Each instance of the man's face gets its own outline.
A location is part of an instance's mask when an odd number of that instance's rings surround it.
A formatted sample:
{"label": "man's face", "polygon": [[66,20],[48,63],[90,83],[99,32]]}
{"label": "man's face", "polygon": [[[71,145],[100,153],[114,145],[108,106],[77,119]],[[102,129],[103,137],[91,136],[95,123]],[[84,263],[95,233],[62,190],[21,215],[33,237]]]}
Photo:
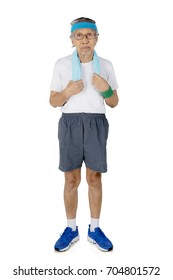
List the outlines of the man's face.
{"label": "man's face", "polygon": [[71,36],[72,45],[76,47],[78,53],[82,55],[88,55],[93,54],[95,45],[96,45],[98,39],[96,31],[91,29],[86,28],[84,29],[79,29],[73,32]]}

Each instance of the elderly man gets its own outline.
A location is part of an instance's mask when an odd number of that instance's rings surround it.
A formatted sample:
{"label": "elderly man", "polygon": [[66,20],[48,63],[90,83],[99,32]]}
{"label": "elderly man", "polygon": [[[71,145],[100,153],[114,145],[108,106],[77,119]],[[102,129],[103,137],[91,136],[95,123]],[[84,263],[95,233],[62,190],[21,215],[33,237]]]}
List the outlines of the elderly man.
{"label": "elderly man", "polygon": [[91,220],[88,230],[88,241],[96,245],[100,250],[109,251],[113,249],[112,243],[105,235],[99,226],[99,222],[102,198],[102,173],[107,172],[106,147],[109,125],[105,115],[105,104],[113,108],[118,104],[117,88],[118,87],[112,63],[104,58],[98,57],[96,51],[94,50],[98,40],[98,30],[95,21],[84,17],[74,20],[71,24],[71,41],[74,47],[76,48],[72,55],[60,59],[56,62],[51,86],[50,103],[53,107],[61,107],[62,116],[59,121],[58,134],[60,150],[60,160],[59,169],[64,172],[65,179],[64,194],[64,201],[67,219],[67,226],[63,233],[54,246],[55,250],[62,251],[69,249],[70,245],[79,239],[78,227],[76,225],[76,217],[78,197],[78,189],[81,179],[81,171],[82,163],[85,162],[86,170],[86,178],[89,188],[89,201]]}

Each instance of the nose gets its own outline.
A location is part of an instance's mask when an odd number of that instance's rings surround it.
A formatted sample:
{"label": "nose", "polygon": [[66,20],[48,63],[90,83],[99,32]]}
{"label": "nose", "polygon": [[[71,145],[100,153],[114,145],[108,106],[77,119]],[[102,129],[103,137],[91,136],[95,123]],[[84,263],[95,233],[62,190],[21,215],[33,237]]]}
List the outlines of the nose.
{"label": "nose", "polygon": [[89,41],[87,37],[87,34],[83,36],[85,37],[82,39],[82,43],[86,43],[87,42],[88,44]]}

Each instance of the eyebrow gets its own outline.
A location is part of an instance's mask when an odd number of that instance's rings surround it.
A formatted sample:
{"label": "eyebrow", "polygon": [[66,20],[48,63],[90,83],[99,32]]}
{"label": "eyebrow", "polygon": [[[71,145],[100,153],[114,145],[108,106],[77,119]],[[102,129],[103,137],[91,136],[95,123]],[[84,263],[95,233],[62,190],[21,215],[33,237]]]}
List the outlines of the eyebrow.
{"label": "eyebrow", "polygon": [[[95,30],[91,29],[89,29],[89,32],[96,33]],[[77,30],[73,33],[77,34],[75,33],[83,33],[81,31]]]}

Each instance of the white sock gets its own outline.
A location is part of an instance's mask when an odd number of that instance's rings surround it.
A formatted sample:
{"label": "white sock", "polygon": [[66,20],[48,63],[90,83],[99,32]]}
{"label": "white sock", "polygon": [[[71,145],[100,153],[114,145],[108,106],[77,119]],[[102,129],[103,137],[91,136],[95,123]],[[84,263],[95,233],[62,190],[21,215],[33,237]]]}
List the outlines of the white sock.
{"label": "white sock", "polygon": [[94,231],[96,227],[99,227],[99,219],[93,218],[91,218],[90,231]]}
{"label": "white sock", "polygon": [[76,218],[72,219],[67,219],[67,227],[73,228],[71,229],[74,231],[76,231]]}

